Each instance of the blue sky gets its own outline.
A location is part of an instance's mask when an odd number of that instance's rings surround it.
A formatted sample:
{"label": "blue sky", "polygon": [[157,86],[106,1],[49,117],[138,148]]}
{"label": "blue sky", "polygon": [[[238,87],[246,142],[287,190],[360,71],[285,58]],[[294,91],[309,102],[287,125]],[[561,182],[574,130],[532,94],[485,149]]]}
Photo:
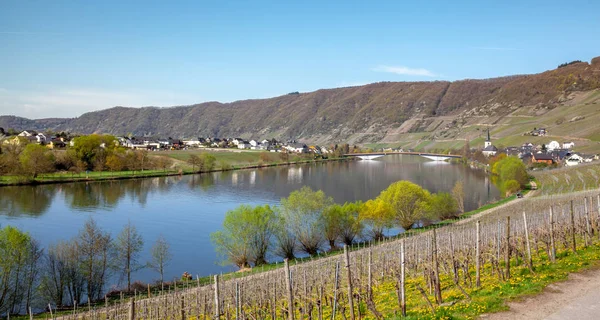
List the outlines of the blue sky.
{"label": "blue sky", "polygon": [[11,114],[33,118],[78,116],[85,112],[121,105],[130,107],[187,105],[207,101],[227,102],[243,99],[272,97],[294,91],[306,91],[384,81],[423,81],[494,77],[514,74],[535,73],[554,68],[560,63],[578,59],[588,61],[600,54],[600,1],[329,1],[305,1],[294,3],[287,1],[191,2],[143,1],[4,1],[0,2],[0,115]]}

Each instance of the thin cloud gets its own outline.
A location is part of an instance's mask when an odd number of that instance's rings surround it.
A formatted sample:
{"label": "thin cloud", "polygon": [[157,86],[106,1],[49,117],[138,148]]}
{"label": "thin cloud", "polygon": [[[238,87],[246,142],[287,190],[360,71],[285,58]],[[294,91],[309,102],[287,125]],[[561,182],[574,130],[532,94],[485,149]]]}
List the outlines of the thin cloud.
{"label": "thin cloud", "polygon": [[372,71],[381,72],[392,73],[400,75],[420,76],[429,77],[434,77],[438,76],[438,75],[429,70],[422,68],[411,68],[403,66],[389,66],[381,65],[372,69]]}

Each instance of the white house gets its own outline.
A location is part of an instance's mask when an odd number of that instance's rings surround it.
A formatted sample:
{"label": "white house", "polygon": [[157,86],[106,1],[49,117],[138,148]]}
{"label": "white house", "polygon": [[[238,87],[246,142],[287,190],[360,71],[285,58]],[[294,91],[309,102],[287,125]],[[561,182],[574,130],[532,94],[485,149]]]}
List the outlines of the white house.
{"label": "white house", "polygon": [[565,164],[568,166],[572,166],[577,165],[583,162],[585,160],[581,156],[577,154],[573,154],[565,160]]}
{"label": "white house", "polygon": [[27,137],[31,136],[35,134],[35,132],[31,131],[29,131],[25,130],[18,134],[19,137]]}
{"label": "white house", "polygon": [[255,147],[259,145],[260,143],[258,141],[254,140],[250,140],[249,142],[252,147]]}
{"label": "white house", "polygon": [[244,139],[238,138],[234,138],[232,141],[233,144],[237,146],[244,141],[242,140]]}
{"label": "white house", "polygon": [[572,142],[563,142],[562,147],[564,149],[572,149],[575,145],[575,143],[571,141]]}
{"label": "white house", "polygon": [[238,147],[238,149],[247,149],[251,148],[251,146],[249,142],[245,141],[239,141],[237,145]]}
{"label": "white house", "polygon": [[546,149],[550,151],[557,149],[560,149],[561,145],[556,141],[552,141],[546,145]]}

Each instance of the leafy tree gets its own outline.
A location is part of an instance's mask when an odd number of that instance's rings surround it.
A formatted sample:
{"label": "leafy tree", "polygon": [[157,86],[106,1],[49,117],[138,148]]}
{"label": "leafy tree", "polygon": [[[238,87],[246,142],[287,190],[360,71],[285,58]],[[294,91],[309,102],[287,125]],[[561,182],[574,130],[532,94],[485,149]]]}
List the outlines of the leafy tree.
{"label": "leafy tree", "polygon": [[368,230],[374,240],[380,240],[384,238],[385,230],[393,226],[393,217],[391,208],[382,199],[368,200],[360,209],[359,215],[361,220],[366,222],[369,227]]}
{"label": "leafy tree", "polygon": [[200,167],[202,163],[202,161],[198,155],[192,154],[192,156],[191,154],[187,160],[188,165],[189,164],[192,165],[193,169],[192,169],[194,172],[196,167]]}
{"label": "leafy tree", "polygon": [[219,165],[221,169],[221,170],[226,171],[231,170],[232,168],[232,166],[227,162],[222,160]]}
{"label": "leafy tree", "polygon": [[336,242],[339,240],[341,232],[341,228],[338,222],[343,219],[343,215],[344,215],[342,206],[338,204],[334,204],[326,208],[323,212],[322,217],[324,236],[328,242],[331,252],[337,249]]}
{"label": "leafy tree", "polygon": [[237,208],[227,212],[223,224],[223,229],[211,234],[211,238],[217,249],[229,262],[233,263],[241,269],[249,267],[251,262],[256,266],[266,263],[266,256],[275,228],[275,215],[273,210],[267,205],[254,207],[246,205],[242,205]]}
{"label": "leafy tree", "polygon": [[37,243],[27,234],[12,226],[8,226],[0,230],[0,313],[18,314],[20,311],[24,301],[27,308],[30,304],[37,274],[37,265],[41,252]]}
{"label": "leafy tree", "polygon": [[496,175],[503,181],[515,180],[522,186],[526,185],[529,180],[525,164],[517,157],[509,156],[495,163],[492,168],[492,173]]}
{"label": "leafy tree", "polygon": [[108,276],[108,269],[112,254],[111,238],[109,234],[101,229],[92,218],[85,222],[82,230],[80,230],[78,237],[78,247],[80,254],[80,265],[82,269],[82,273],[85,280],[87,297],[88,301],[93,301],[102,297],[104,285]]}
{"label": "leafy tree", "polygon": [[152,268],[160,274],[161,287],[164,283],[164,274],[165,268],[169,263],[172,257],[170,250],[170,245],[162,235],[159,236],[156,241],[151,250],[152,258],[151,262],[149,264]]}
{"label": "leafy tree", "polygon": [[454,186],[452,190],[452,195],[456,203],[458,211],[461,213],[465,213],[464,204],[465,193],[464,190],[464,182],[462,181],[457,181]]}
{"label": "leafy tree", "polygon": [[521,186],[518,181],[514,180],[509,180],[505,182],[503,186],[505,192],[507,196],[517,193],[520,190]]}
{"label": "leafy tree", "polygon": [[216,161],[216,157],[211,154],[206,153],[202,153],[200,156],[201,162],[200,169],[201,167],[200,171],[212,171],[214,168]]}
{"label": "leafy tree", "polygon": [[94,134],[86,136],[81,136],[73,139],[74,144],[72,148],[75,152],[78,158],[85,163],[87,169],[92,169],[95,164],[98,165],[97,158],[104,158],[118,147],[115,137],[110,135],[101,135]]}
{"label": "leafy tree", "polygon": [[333,199],[325,195],[323,191],[314,191],[310,188],[306,186],[298,190],[292,192],[288,198],[281,199],[281,213],[284,217],[289,227],[291,232],[297,240],[301,251],[314,256],[320,250],[324,240],[321,219],[322,214],[325,209],[333,204]]}
{"label": "leafy tree", "polygon": [[429,204],[430,210],[430,218],[438,220],[442,220],[454,218],[459,210],[457,203],[454,197],[449,193],[436,193],[431,196],[430,205]]}
{"label": "leafy tree", "polygon": [[431,196],[428,191],[413,183],[408,181],[400,181],[390,185],[386,190],[382,191],[378,198],[380,199],[388,205],[397,224],[398,224],[405,230],[411,229],[415,223],[421,219],[428,210],[428,205]]}
{"label": "leafy tree", "polygon": [[286,220],[286,217],[282,215],[280,207],[276,211],[275,227],[274,238],[275,236],[274,250],[274,254],[281,257],[285,259],[294,259],[297,247],[296,243],[296,239],[294,235],[291,231]]}
{"label": "leafy tree", "polygon": [[54,158],[52,153],[45,147],[41,145],[35,144],[28,144],[20,155],[19,159],[24,172],[26,174],[34,178],[34,179],[41,173],[50,172],[54,167]]}
{"label": "leafy tree", "polygon": [[121,270],[122,274],[126,275],[127,279],[127,290],[131,292],[131,273],[136,271],[142,268],[142,265],[138,261],[140,253],[143,247],[143,238],[137,231],[136,227],[129,222],[128,223],[117,237],[115,246],[116,252],[116,256],[117,268]]}
{"label": "leafy tree", "polygon": [[289,153],[287,152],[279,152],[279,154],[280,160],[286,163],[289,163]]}
{"label": "leafy tree", "polygon": [[169,158],[165,156],[160,156],[162,157],[158,157],[156,161],[157,166],[165,171],[172,165],[173,161]]}
{"label": "leafy tree", "polygon": [[125,165],[123,156],[120,155],[116,153],[109,155],[106,159],[106,167],[111,171],[121,171],[124,167]]}

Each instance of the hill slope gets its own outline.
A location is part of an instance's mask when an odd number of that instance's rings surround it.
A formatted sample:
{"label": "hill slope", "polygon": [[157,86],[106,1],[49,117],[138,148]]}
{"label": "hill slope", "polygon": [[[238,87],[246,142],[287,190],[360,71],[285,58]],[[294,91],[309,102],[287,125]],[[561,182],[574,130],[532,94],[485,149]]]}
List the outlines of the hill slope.
{"label": "hill slope", "polygon": [[534,75],[523,75],[481,80],[466,80],[451,82],[385,82],[353,87],[319,90],[314,92],[286,95],[268,99],[238,101],[230,103],[209,102],[188,106],[165,108],[148,107],[140,108],[130,108],[118,107],[84,114],[78,118],[66,119],[44,119],[32,120],[11,116],[0,116],[0,127],[17,129],[60,130],[82,133],[100,132],[121,135],[127,133],[179,137],[209,136],[226,137],[261,137],[295,138],[306,141],[319,142],[348,141],[354,143],[381,143],[404,142],[470,138],[468,128],[478,124],[497,124],[503,118],[522,111],[522,117],[541,116],[557,108],[566,107],[582,99],[580,95],[593,95],[595,89],[600,88],[600,56],[590,64],[582,62]]}

